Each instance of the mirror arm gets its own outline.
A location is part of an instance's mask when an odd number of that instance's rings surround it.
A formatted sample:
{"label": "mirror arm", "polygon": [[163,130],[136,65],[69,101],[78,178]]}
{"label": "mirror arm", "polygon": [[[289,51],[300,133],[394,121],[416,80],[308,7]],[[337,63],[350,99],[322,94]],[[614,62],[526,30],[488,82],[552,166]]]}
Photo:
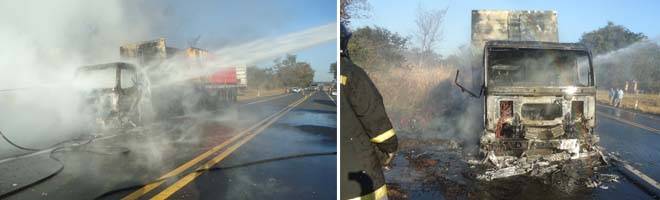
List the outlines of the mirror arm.
{"label": "mirror arm", "polygon": [[471,96],[475,98],[481,98],[482,95],[484,90],[484,86],[482,84],[480,91],[478,95],[467,89],[463,86],[458,83],[458,79],[460,70],[457,70],[454,83],[461,89],[461,92],[466,92]]}

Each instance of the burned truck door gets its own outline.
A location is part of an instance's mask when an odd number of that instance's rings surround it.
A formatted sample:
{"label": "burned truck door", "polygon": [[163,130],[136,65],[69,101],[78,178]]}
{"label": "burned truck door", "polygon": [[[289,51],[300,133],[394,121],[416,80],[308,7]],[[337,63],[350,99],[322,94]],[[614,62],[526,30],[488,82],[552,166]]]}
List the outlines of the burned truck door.
{"label": "burned truck door", "polygon": [[146,96],[142,93],[145,92],[145,86],[144,81],[145,79],[135,66],[127,63],[118,63],[118,85],[117,89],[120,93],[119,97],[120,113],[122,119],[127,125],[136,126],[142,125],[145,121],[143,111],[146,107],[150,107],[150,97]]}

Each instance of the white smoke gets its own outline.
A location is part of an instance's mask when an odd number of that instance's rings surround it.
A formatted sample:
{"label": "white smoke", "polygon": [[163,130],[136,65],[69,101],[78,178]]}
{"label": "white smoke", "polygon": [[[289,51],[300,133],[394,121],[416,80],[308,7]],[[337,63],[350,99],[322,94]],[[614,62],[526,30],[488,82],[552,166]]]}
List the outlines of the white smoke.
{"label": "white smoke", "polygon": [[[51,85],[69,79],[73,75],[72,70],[76,67],[85,64],[107,62],[118,60],[118,45],[130,41],[148,37],[152,27],[150,24],[155,24],[159,21],[158,17],[148,16],[144,12],[125,9],[127,7],[141,7],[141,3],[129,3],[121,1],[112,1],[94,2],[81,0],[67,1],[6,1],[0,2],[0,29],[0,44],[0,71],[0,88],[8,88]],[[159,8],[152,8],[157,12]]]}
{"label": "white smoke", "polygon": [[[119,61],[119,46],[126,44],[155,39],[167,35],[179,35],[185,31],[181,29],[188,13],[179,13],[166,2],[156,1],[99,1],[73,0],[29,1],[0,1],[0,130],[17,143],[34,147],[42,147],[83,134],[79,131],[90,122],[79,113],[79,99],[70,86],[76,69],[81,66]],[[239,44],[233,43],[219,50],[209,49],[213,53],[221,56],[216,67],[193,73],[186,73],[186,77],[175,77],[174,81],[187,79],[218,68],[260,62],[335,39],[336,31],[334,23],[280,36],[257,39],[253,38],[265,35],[257,30],[251,33],[246,31],[234,35],[236,41],[252,41]],[[0,142],[0,158],[14,154],[18,151],[4,142]],[[274,20],[289,20],[291,19],[274,16],[273,19],[263,19],[260,21],[283,24]],[[248,8],[257,3],[249,2],[239,7]],[[263,12],[273,15],[283,15],[284,10],[277,13]],[[264,8],[253,8],[257,10],[269,8],[267,3]],[[244,23],[230,22],[236,26]],[[238,3],[227,2],[234,5]]]}
{"label": "white smoke", "polygon": [[[96,2],[80,0],[57,0],[53,1],[0,1],[0,76],[0,130],[20,144],[36,147],[43,147],[79,135],[80,126],[84,126],[85,121],[79,115],[76,95],[69,87],[76,67],[93,63],[110,62],[118,59],[118,45],[128,41],[148,37],[152,29],[151,24],[157,24],[160,18],[148,15],[141,11],[126,9],[144,7],[143,3],[138,2],[108,1]],[[12,154],[12,147],[1,141],[0,152]],[[154,5],[153,10],[158,11],[164,9]]]}
{"label": "white smoke", "polygon": [[660,68],[657,67],[660,62],[660,38],[650,40],[643,40],[632,44],[624,48],[620,49],[600,55],[595,56],[593,59],[596,77],[596,83],[599,88],[609,90],[609,88],[624,88],[626,80],[630,85],[629,89],[632,89],[632,80],[639,81],[639,89],[648,92],[660,92],[660,86],[656,81],[658,72],[660,74]]}

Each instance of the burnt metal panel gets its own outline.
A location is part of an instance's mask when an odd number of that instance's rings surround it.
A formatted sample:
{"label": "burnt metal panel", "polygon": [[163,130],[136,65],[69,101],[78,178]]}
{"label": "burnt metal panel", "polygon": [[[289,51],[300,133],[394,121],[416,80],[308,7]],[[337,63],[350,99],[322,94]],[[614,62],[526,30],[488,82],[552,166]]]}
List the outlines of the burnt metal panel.
{"label": "burnt metal panel", "polygon": [[589,50],[587,47],[580,43],[562,43],[554,42],[532,41],[519,41],[497,40],[492,40],[484,42],[485,48],[504,48],[527,49],[542,49],[546,50],[549,49],[564,50],[568,50],[583,51],[588,52]]}
{"label": "burnt metal panel", "polygon": [[[486,93],[488,95],[511,96],[562,96],[567,95],[567,91],[570,87],[504,87],[500,87],[493,86],[487,88]],[[575,87],[575,92],[570,95],[577,96],[581,96],[585,95],[588,96],[592,96],[596,94],[596,88],[592,87]]]}
{"label": "burnt metal panel", "polygon": [[549,10],[520,10],[516,11],[502,10],[472,10],[472,33],[471,38],[472,44],[475,49],[482,49],[486,41],[493,40],[533,41],[558,42],[557,12]]}

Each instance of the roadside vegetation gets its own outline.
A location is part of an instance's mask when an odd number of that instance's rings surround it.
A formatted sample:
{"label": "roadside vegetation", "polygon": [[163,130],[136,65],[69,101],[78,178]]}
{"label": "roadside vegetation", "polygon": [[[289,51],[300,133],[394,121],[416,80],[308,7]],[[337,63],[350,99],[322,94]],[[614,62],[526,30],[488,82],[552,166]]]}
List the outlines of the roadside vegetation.
{"label": "roadside vegetation", "polygon": [[263,94],[278,93],[274,91],[282,91],[282,94],[286,88],[295,87],[308,87],[313,83],[314,71],[309,63],[307,62],[298,61],[296,55],[289,54],[281,58],[275,59],[271,67],[264,67],[250,66],[247,68],[248,92],[244,95],[248,96],[252,94],[256,95],[257,93],[261,96],[263,91],[273,91],[264,93]]}
{"label": "roadside vegetation", "polygon": [[[443,25],[447,8],[439,9],[429,9],[422,5],[418,5],[416,18],[409,23],[415,24],[415,29],[408,33],[397,33],[383,27],[375,26],[356,27],[351,29],[352,36],[349,42],[349,55],[353,61],[367,72],[383,97],[384,103],[395,129],[403,135],[407,135],[414,138],[420,136],[411,134],[421,134],[427,130],[431,132],[448,132],[447,127],[438,127],[448,120],[452,121],[458,117],[447,112],[464,112],[466,108],[463,103],[467,97],[460,95],[458,88],[452,87],[454,75],[457,69],[465,70],[469,79],[471,51],[465,46],[458,52],[453,55],[443,56],[437,50],[442,44],[444,37]],[[366,0],[342,0],[340,16],[343,22],[350,24],[350,20],[368,17],[370,6]]]}

